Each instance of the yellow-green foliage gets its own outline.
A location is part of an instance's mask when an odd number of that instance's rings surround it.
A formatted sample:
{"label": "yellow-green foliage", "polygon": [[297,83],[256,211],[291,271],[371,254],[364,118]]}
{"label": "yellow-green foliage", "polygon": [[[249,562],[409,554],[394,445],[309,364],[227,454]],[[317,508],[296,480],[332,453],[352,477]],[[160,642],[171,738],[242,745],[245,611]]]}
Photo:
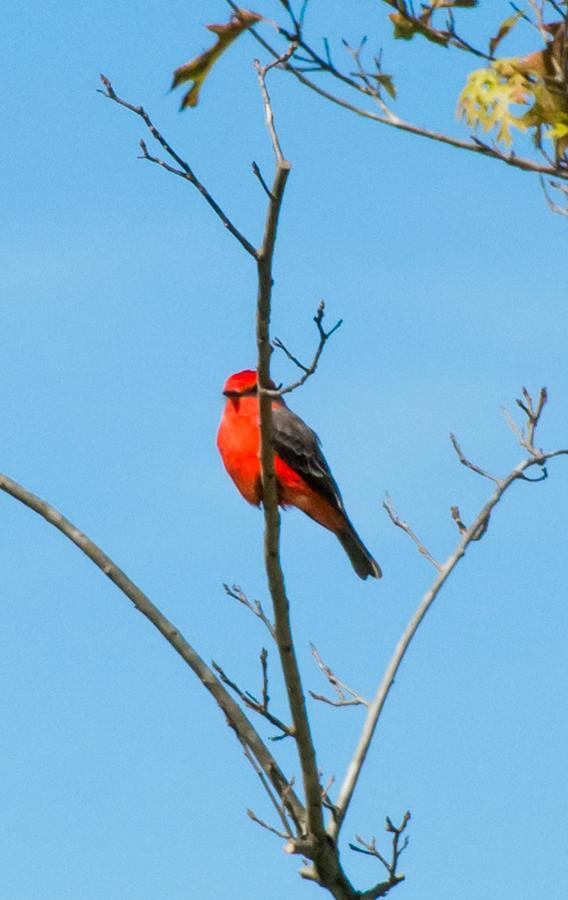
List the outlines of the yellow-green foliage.
{"label": "yellow-green foliage", "polygon": [[499,59],[490,67],[477,70],[471,73],[459,97],[458,112],[472,128],[481,127],[486,132],[496,129],[496,139],[508,145],[512,143],[511,127],[523,131],[532,130],[536,144],[544,137],[554,141],[557,153],[563,154],[568,144],[568,100],[562,86],[555,79],[540,75],[522,59]]}

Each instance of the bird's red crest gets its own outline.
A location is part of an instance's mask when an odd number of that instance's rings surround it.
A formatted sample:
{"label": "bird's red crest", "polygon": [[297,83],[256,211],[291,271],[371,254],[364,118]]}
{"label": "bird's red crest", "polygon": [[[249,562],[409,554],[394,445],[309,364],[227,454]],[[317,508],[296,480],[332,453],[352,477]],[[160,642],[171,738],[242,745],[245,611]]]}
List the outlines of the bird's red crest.
{"label": "bird's red crest", "polygon": [[243,370],[230,376],[225,383],[223,390],[224,393],[237,394],[248,392],[257,385],[257,374],[256,370]]}

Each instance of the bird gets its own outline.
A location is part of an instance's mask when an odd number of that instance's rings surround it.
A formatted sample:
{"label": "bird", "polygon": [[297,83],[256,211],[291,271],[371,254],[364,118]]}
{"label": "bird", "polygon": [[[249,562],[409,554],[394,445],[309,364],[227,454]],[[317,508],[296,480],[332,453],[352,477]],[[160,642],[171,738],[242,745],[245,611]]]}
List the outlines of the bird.
{"label": "bird", "polygon": [[[291,411],[281,396],[272,400],[272,419],[275,475],[277,480],[279,506],[292,506],[301,510],[315,521],[335,534],[349,558],[356,573],[362,579],[382,577],[381,569],[356,532],[346,512],[339,489],[321,449],[319,439],[315,433],[301,418]],[[262,503],[262,483],[260,461],[260,421],[257,371],[248,369],[232,374],[225,382],[223,391],[226,401],[217,435],[217,444],[225,469],[246,501],[256,506]]]}

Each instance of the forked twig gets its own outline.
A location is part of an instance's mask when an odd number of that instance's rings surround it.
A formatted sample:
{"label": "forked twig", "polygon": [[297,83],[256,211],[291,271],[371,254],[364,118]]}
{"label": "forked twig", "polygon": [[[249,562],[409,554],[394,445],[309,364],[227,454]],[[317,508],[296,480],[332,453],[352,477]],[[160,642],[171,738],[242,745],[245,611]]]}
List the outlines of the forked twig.
{"label": "forked twig", "polygon": [[323,320],[325,312],[325,301],[322,299],[313,320],[317,327],[319,334],[320,340],[313,359],[310,365],[306,366],[295,357],[287,348],[279,338],[275,338],[272,342],[273,346],[283,351],[288,358],[304,373],[301,378],[285,387],[281,387],[275,390],[270,390],[266,391],[269,395],[278,397],[291,392],[302,386],[315,372],[324,349],[325,345],[329,339],[338,329],[344,323],[341,318],[327,333],[323,327]]}
{"label": "forked twig", "polygon": [[316,693],[310,690],[309,693],[314,700],[323,702],[335,707],[354,706],[360,705],[369,706],[368,701],[337,677],[330,667],[326,665],[314,644],[310,644],[312,655],[318,667],[332,686],[336,692],[337,696],[336,700],[327,697]]}
{"label": "forked twig", "polygon": [[252,612],[255,616],[261,620],[271,635],[275,640],[275,633],[273,624],[265,613],[261,603],[258,600],[250,601],[238,585],[230,586],[224,582],[223,586],[225,591],[228,596],[236,600]]}
{"label": "forked twig", "polygon": [[394,507],[388,492],[382,505],[386,511],[392,523],[406,533],[415,544],[419,552],[439,571],[442,568],[423,543],[417,536],[408,524],[408,523],[400,518]]}
{"label": "forked twig", "polygon": [[252,244],[232,222],[202,182],[196,175],[192,168],[172,147],[153,123],[144,108],[130,103],[123,99],[117,94],[108,78],[101,74],[100,78],[105,90],[98,90],[102,95],[139,116],[145,124],[150,133],[170,157],[178,165],[177,169],[159,158],[150,155],[144,141],[139,141],[143,158],[158,165],[171,173],[183,178],[191,184],[198,190],[226,228],[255,260],[257,259],[257,250]]}
{"label": "forked twig", "polygon": [[[269,709],[268,681],[267,670],[267,659],[268,653],[264,647],[260,654],[260,658],[262,673],[262,703],[254,695],[247,691],[243,691],[233,680],[229,678],[220,665],[213,661],[211,666],[217,673],[222,682],[233,690],[245,704],[249,708],[265,718],[275,727],[279,729],[282,733],[279,738],[294,736],[294,729],[283,722],[277,717],[272,714]],[[271,738],[272,741],[278,738]]]}
{"label": "forked twig", "polygon": [[378,850],[375,836],[370,842],[357,835],[356,839],[359,845],[351,843],[349,845],[352,850],[378,859],[388,872],[389,877],[386,882],[381,882],[373,888],[361,895],[362,900],[375,900],[386,895],[393,887],[405,880],[405,875],[397,874],[398,864],[401,856],[410,841],[407,835],[401,843],[401,838],[411,818],[411,814],[407,811],[404,815],[400,826],[395,826],[390,818],[386,818],[385,830],[392,834],[392,847],[390,861]]}

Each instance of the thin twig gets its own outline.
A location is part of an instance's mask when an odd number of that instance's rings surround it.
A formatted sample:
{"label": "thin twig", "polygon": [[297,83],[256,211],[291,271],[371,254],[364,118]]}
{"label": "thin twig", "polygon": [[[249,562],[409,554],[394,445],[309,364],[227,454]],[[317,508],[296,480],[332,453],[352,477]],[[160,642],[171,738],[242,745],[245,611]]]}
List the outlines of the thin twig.
{"label": "thin twig", "polygon": [[498,485],[500,484],[500,479],[492,475],[475,464],[466,458],[454,434],[450,432],[450,439],[452,444],[461,464],[465,466],[481,476],[486,478]]}
{"label": "thin twig", "polygon": [[280,66],[284,67],[295,51],[297,45],[292,41],[286,52],[267,65],[261,67],[260,60],[255,60],[254,62],[258,77],[264,107],[266,124],[273,148],[276,159],[278,165],[285,162],[274,120],[274,113],[266,85],[266,75],[272,69]]}
{"label": "thin twig", "polygon": [[153,123],[144,108],[130,103],[118,96],[108,78],[101,74],[100,78],[105,90],[98,90],[102,95],[132,112],[141,118],[154,138],[177,164],[180,169],[176,169],[158,158],[150,155],[144,142],[140,142],[143,158],[160,166],[168,171],[185,179],[198,190],[226,228],[255,260],[257,259],[257,251],[253,245],[235,226],[199,179],[189,164],[173,149]]}
{"label": "thin twig", "polygon": [[[237,695],[245,704],[249,708],[265,718],[273,725],[281,731],[283,736],[290,737],[294,736],[294,732],[292,728],[273,715],[268,708],[268,698],[261,703],[249,692],[244,691],[231,679],[227,675],[220,665],[212,660],[212,667],[218,675],[221,681],[233,690]],[[265,672],[265,659],[263,663],[261,653],[261,662],[263,669],[263,694],[266,687],[264,682]]]}
{"label": "thin twig", "polygon": [[[541,175],[540,179],[541,187],[547,204],[554,213],[564,216],[568,216],[568,206],[562,206],[555,202],[549,192],[545,181]],[[550,187],[557,187],[563,190],[563,186],[550,182]]]}
{"label": "thin twig", "polygon": [[[330,102],[366,119],[465,151],[483,155],[524,171],[555,177],[568,181],[568,168],[541,164],[527,158],[521,157],[511,152],[505,153],[474,138],[468,141],[410,123],[393,114],[385,116],[358,106],[328,91],[309,78],[290,62],[282,67],[312,91]],[[279,57],[278,52],[253,28],[247,29],[262,47],[275,58]],[[366,87],[354,83],[349,85],[361,93],[369,93]],[[353,80],[339,73],[335,77],[347,83]],[[230,0],[225,0],[232,9],[237,9],[236,4]],[[328,69],[328,63],[322,59],[324,69]],[[286,38],[286,33],[282,32]]]}
{"label": "thin twig", "polygon": [[238,585],[233,585],[231,589],[225,582],[223,586],[227,595],[236,600],[252,612],[257,617],[261,620],[271,635],[275,640],[275,632],[273,624],[265,613],[261,603],[257,600],[251,602]]}
{"label": "thin twig", "polygon": [[[292,837],[292,831],[286,813],[286,799],[283,791],[280,803],[278,799],[271,788],[270,784],[267,780],[265,775],[247,746],[241,741],[245,756],[258,776],[261,783],[277,813],[284,827],[287,836]],[[288,787],[292,787],[291,782]]]}
{"label": "thin twig", "polygon": [[377,858],[386,869],[389,876],[388,881],[379,883],[369,890],[360,895],[362,900],[375,900],[380,897],[384,897],[391,889],[405,880],[405,876],[397,873],[400,857],[408,845],[410,839],[406,836],[401,844],[401,837],[405,830],[411,817],[410,812],[406,811],[400,826],[395,826],[390,818],[386,818],[385,830],[392,834],[392,845],[390,861],[378,850],[375,837],[369,842],[357,835],[356,840],[360,846],[350,843],[350,848],[359,853]]}
{"label": "thin twig", "polygon": [[253,173],[260,183],[262,187],[269,199],[273,199],[270,189],[264,179],[257,163],[254,160],[252,163],[252,169]]}
{"label": "thin twig", "polygon": [[406,533],[415,544],[419,552],[440,572],[441,567],[440,565],[410,527],[407,522],[401,519],[395,509],[388,492],[382,505],[386,511],[392,523]]}
{"label": "thin twig", "polygon": [[271,826],[261,819],[249,808],[247,812],[248,817],[254,822],[263,828],[267,830],[273,834],[285,840],[287,840],[291,837],[290,833],[284,833],[279,831]]}
{"label": "thin twig", "polygon": [[288,358],[299,368],[304,372],[301,378],[285,387],[267,391],[268,395],[278,397],[291,392],[302,386],[315,372],[327,341],[338,329],[344,323],[341,318],[327,333],[322,324],[325,312],[325,303],[323,299],[319,303],[318,309],[314,317],[314,321],[318,329],[320,340],[311,364],[307,366],[300,362],[288,349],[279,338],[275,338],[272,343],[274,347],[283,351]]}
{"label": "thin twig", "polygon": [[[312,655],[318,667],[323,674],[335,690],[337,695],[337,700],[333,700],[323,695],[317,694],[310,690],[309,692],[313,699],[323,702],[336,707],[361,705],[368,706],[368,701],[337,677],[328,665],[323,660],[319,652],[313,643],[310,644]],[[346,698],[349,694],[351,699]]]}

